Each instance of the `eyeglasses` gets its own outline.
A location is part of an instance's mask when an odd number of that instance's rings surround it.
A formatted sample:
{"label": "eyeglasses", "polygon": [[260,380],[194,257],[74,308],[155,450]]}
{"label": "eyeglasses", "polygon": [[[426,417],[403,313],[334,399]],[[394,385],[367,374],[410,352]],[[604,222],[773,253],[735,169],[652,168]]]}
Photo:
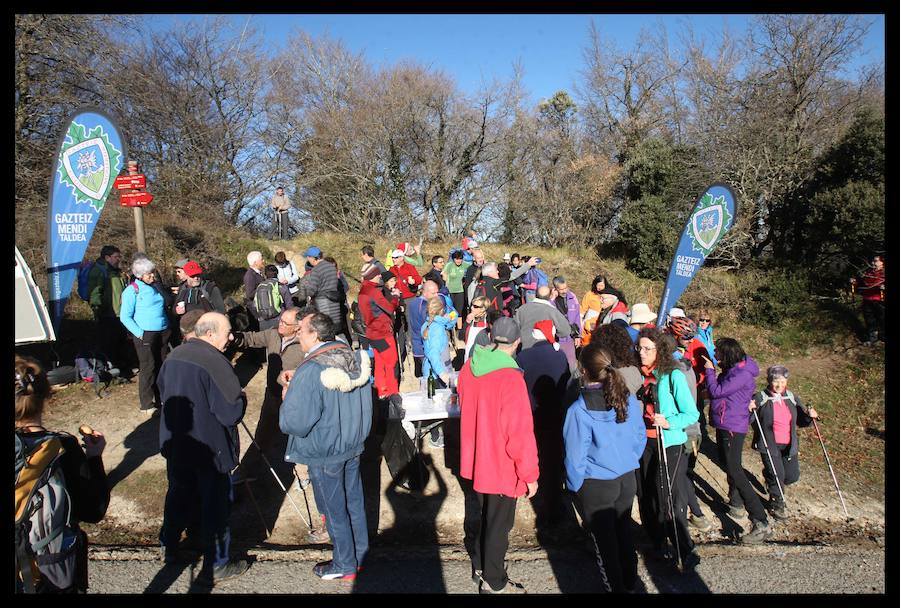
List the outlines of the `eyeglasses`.
{"label": "eyeglasses", "polygon": [[656,350],[655,346],[651,347],[637,346],[635,346],[635,351],[640,352],[650,352]]}
{"label": "eyeglasses", "polygon": [[711,319],[709,318],[700,318],[699,317],[698,322],[711,322]]}
{"label": "eyeglasses", "polygon": [[279,322],[280,325],[289,326],[296,326],[300,324],[298,323],[287,323],[283,320],[280,319]]}
{"label": "eyeglasses", "polygon": [[483,309],[484,307],[480,305],[472,305],[471,308],[474,309]]}

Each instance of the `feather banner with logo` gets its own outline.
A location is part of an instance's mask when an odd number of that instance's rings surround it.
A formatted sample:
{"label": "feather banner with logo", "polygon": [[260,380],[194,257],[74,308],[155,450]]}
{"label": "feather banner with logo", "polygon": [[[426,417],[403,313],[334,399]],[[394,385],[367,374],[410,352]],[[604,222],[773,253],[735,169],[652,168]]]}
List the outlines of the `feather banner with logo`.
{"label": "feather banner with logo", "polygon": [[658,313],[658,323],[662,326],[671,307],[675,305],[690,282],[703,265],[707,257],[732,226],[737,215],[737,200],[732,190],[724,184],[714,182],[699,198],[688,218],[670,267]]}
{"label": "feather banner with logo", "polygon": [[75,279],[96,225],[114,181],[124,165],[127,151],[116,122],[106,113],[98,109],[84,107],[75,112],[66,123],[51,172],[48,226],[48,249],[49,306],[54,327],[58,335],[60,322]]}

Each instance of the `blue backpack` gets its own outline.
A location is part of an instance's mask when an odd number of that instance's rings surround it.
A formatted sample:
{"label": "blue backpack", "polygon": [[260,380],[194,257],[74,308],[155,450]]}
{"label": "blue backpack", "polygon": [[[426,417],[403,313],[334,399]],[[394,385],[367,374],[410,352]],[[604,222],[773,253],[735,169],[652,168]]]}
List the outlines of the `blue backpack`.
{"label": "blue backpack", "polygon": [[536,274],[537,287],[545,286],[549,286],[549,280],[546,274],[541,270],[537,268],[533,268]]}
{"label": "blue backpack", "polygon": [[[77,278],[77,292],[80,298],[87,302],[90,300],[89,284],[89,275],[91,270],[95,265],[95,261],[84,261],[79,268]],[[108,271],[106,267],[102,265],[100,266],[105,278],[108,276]]]}

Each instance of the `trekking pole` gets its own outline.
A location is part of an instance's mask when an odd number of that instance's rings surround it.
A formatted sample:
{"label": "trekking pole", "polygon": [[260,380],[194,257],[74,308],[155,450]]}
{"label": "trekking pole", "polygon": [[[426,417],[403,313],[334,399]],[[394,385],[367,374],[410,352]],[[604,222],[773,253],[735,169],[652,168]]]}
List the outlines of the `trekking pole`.
{"label": "trekking pole", "polygon": [[701,465],[704,469],[704,471],[708,474],[710,479],[715,483],[718,489],[722,492],[722,496],[727,499],[728,493],[721,485],[716,479],[712,472],[700,461],[698,456],[696,462]]}
{"label": "trekking pole", "polygon": [[[674,504],[667,460],[667,455],[664,448],[661,429],[659,425],[654,425],[657,432],[657,441],[658,449],[661,455],[659,461],[664,468],[669,512],[672,522],[677,560],[678,565],[680,569],[683,567],[678,537],[678,532],[675,517]],[[660,473],[664,473],[661,469]]]}
{"label": "trekking pole", "polygon": [[846,508],[845,502],[838,484],[835,473],[830,461],[825,445],[824,440],[819,429],[816,418],[812,418],[817,436],[821,444],[825,458],[839,497],[846,517],[849,519],[850,517]]}
{"label": "trekking pole", "polygon": [[251,488],[249,481],[243,484],[246,488],[248,493],[259,516],[264,528],[266,532],[266,540],[270,537],[271,533],[266,522],[264,517],[259,507]]}
{"label": "trekking pole", "polygon": [[309,485],[310,481],[309,479],[304,480],[300,479],[299,475],[296,471],[296,464],[292,469],[295,478],[298,486],[303,494],[306,508],[310,523],[313,520],[310,509],[307,496],[305,489]]}
{"label": "trekking pole", "polygon": [[313,532],[313,529],[311,521],[307,521],[303,516],[299,508],[293,500],[289,492],[280,479],[262,450],[247,426],[245,422],[241,419],[241,424],[250,437],[252,442],[256,446],[269,469],[279,486],[285,493],[285,495],[288,499],[298,514]]}
{"label": "trekking pole", "polygon": [[782,502],[786,505],[786,501],[782,486],[776,469],[774,464],[774,460],[769,448],[760,420],[759,420],[756,408],[753,409],[753,414],[760,432],[767,455],[768,455],[773,474],[775,477],[777,485]]}

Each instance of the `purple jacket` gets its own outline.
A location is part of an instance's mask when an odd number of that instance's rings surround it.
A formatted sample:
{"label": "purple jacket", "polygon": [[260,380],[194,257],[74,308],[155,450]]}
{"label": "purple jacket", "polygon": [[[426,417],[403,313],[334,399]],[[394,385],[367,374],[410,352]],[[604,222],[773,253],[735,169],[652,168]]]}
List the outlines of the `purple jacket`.
{"label": "purple jacket", "polygon": [[728,371],[717,376],[711,373],[706,375],[707,388],[711,397],[710,422],[715,428],[743,434],[748,432],[750,414],[748,406],[756,391],[756,383],[755,379],[759,374],[759,368],[756,362],[748,355],[745,360],[739,363]]}
{"label": "purple jacket", "polygon": [[[582,326],[580,306],[577,297],[571,289],[567,291],[565,298],[566,306],[566,310],[562,310],[555,300],[554,303],[559,311],[565,315],[570,324],[578,326],[578,334],[580,338]],[[559,342],[573,341],[572,337],[559,335],[557,337]]]}

